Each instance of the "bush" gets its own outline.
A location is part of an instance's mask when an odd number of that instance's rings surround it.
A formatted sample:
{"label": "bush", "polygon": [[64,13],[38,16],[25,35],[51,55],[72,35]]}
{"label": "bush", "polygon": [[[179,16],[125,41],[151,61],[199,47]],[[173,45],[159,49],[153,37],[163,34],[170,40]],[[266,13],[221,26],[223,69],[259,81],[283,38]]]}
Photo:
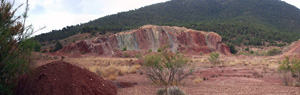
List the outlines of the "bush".
{"label": "bush", "polygon": [[237,50],[236,50],[234,45],[231,44],[227,44],[229,48],[231,53],[234,54],[238,53],[237,52]]}
{"label": "bush", "polygon": [[249,48],[246,48],[245,51],[249,51]]}
{"label": "bush", "polygon": [[41,46],[39,42],[37,41],[33,41],[34,47],[34,51],[36,52],[40,52],[41,50],[40,51],[41,47]]}
{"label": "bush", "polygon": [[123,47],[122,51],[127,51],[127,47],[125,47],[127,46]]}
{"label": "bush", "polygon": [[142,64],[141,64],[146,76],[150,79],[153,83],[163,85],[176,85],[180,84],[181,81],[191,75],[193,71],[193,68],[189,69],[190,65],[188,62],[188,59],[182,55],[178,54],[174,54],[166,51],[167,50],[161,49],[163,50],[162,52],[149,54],[147,55],[142,58],[143,62]]}
{"label": "bush", "polygon": [[162,51],[161,48],[158,48],[157,52],[161,52]]}
{"label": "bush", "polygon": [[202,55],[203,55],[203,52],[201,50],[199,54]]}
{"label": "bush", "polygon": [[148,53],[152,52],[152,49],[150,49],[149,48]]}
{"label": "bush", "polygon": [[290,60],[290,58],[288,57],[286,57],[285,60],[279,62],[280,65],[278,70],[282,78],[282,80],[284,84],[284,85],[289,86],[290,86],[294,83],[292,83],[292,78],[296,80],[299,84],[300,80],[300,61],[299,59],[295,59],[295,58]]}
{"label": "bush", "polygon": [[55,47],[53,51],[51,52],[55,52],[63,48],[62,44],[58,41],[57,41],[55,45]]}
{"label": "bush", "polygon": [[276,54],[281,54],[282,52],[282,50],[274,48],[269,50],[268,49],[267,55],[269,56],[278,55]]}
{"label": "bush", "polygon": [[33,30],[31,26],[25,26],[26,18],[27,18],[28,6],[28,0],[25,8],[25,12],[20,16],[15,15],[17,9],[13,9],[13,6],[11,2],[7,2],[6,0],[1,0],[0,10],[0,95],[9,95],[14,94],[13,88],[15,87],[17,83],[19,78],[24,74],[30,71],[30,66],[33,66],[32,61],[30,57],[31,53],[34,49],[34,40],[28,38],[32,35],[33,31]]}
{"label": "bush", "polygon": [[212,52],[210,55],[209,61],[214,64],[218,64],[220,62],[219,59],[219,53],[215,52]]}

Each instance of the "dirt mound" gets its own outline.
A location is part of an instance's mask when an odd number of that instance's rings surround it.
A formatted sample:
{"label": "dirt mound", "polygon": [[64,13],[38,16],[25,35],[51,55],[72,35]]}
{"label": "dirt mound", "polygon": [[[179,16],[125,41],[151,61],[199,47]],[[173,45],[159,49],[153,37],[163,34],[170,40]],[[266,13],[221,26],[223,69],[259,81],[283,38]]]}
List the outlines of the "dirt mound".
{"label": "dirt mound", "polygon": [[24,95],[117,95],[117,87],[111,82],[107,81],[101,77],[85,69],[80,68],[69,63],[68,63],[61,61],[54,61],[56,62],[49,63],[40,67],[37,68],[34,74],[30,75],[24,75],[20,80],[16,89],[16,91],[17,95],[21,94]]}

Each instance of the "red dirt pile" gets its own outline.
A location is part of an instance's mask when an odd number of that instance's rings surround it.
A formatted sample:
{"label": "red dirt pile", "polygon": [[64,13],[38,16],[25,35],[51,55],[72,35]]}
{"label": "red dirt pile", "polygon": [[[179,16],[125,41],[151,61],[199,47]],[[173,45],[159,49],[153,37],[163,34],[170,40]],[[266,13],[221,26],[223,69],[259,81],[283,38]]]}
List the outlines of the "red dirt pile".
{"label": "red dirt pile", "polygon": [[19,95],[117,95],[117,87],[111,82],[107,81],[101,77],[87,70],[62,61],[54,61],[56,62],[49,63],[40,67],[37,68],[35,72],[31,75],[24,75],[20,80],[16,89],[16,94]]}
{"label": "red dirt pile", "polygon": [[126,47],[127,50],[142,51],[147,51],[151,49],[154,53],[161,48],[167,46],[167,50],[169,50],[174,53],[178,51],[186,53],[199,54],[200,52],[205,53],[209,53],[214,51],[219,52],[225,55],[231,55],[228,46],[222,43],[222,37],[216,33],[210,32],[199,31],[190,29],[187,29],[183,27],[157,26],[153,25],[146,25],[137,29],[118,33],[110,36],[109,37],[99,38],[91,40],[85,40],[74,43],[67,45],[62,49],[56,53],[60,55],[79,55],[84,53],[96,55],[103,55],[107,56],[108,55],[113,56],[117,54],[117,52],[122,50]]}

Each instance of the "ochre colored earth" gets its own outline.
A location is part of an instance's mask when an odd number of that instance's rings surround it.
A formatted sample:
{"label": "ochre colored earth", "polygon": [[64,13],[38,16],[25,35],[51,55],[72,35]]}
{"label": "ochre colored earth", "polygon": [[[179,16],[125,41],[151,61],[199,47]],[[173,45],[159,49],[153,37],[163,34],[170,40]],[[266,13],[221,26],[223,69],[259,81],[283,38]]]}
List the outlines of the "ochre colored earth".
{"label": "ochre colored earth", "polygon": [[62,61],[55,61],[42,66],[38,67],[33,74],[27,74],[21,77],[20,82],[19,80],[18,85],[16,88],[16,94],[19,95],[117,95],[117,88],[115,84],[109,81],[107,81],[100,76],[97,75],[87,70]]}

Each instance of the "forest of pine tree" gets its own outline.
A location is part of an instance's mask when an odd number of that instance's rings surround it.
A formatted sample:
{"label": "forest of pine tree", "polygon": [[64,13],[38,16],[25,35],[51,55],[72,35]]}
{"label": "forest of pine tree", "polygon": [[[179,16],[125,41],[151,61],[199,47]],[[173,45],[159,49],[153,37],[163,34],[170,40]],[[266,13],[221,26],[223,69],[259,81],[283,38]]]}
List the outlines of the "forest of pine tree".
{"label": "forest of pine tree", "polygon": [[300,11],[299,9],[280,0],[172,0],[162,3],[154,4],[137,9],[110,15],[79,25],[68,26],[60,30],[56,30],[36,36],[35,38],[41,42],[51,41],[63,39],[76,34],[95,31],[100,33],[104,33],[108,31],[113,31],[118,32],[131,29],[134,29],[147,24],[177,26],[182,26],[188,28],[199,30],[216,32],[222,36],[224,42],[230,43],[236,45],[263,45],[267,42],[271,43],[271,45],[277,45],[276,42],[285,42],[289,43],[298,40],[300,37],[299,32],[300,34]]}

